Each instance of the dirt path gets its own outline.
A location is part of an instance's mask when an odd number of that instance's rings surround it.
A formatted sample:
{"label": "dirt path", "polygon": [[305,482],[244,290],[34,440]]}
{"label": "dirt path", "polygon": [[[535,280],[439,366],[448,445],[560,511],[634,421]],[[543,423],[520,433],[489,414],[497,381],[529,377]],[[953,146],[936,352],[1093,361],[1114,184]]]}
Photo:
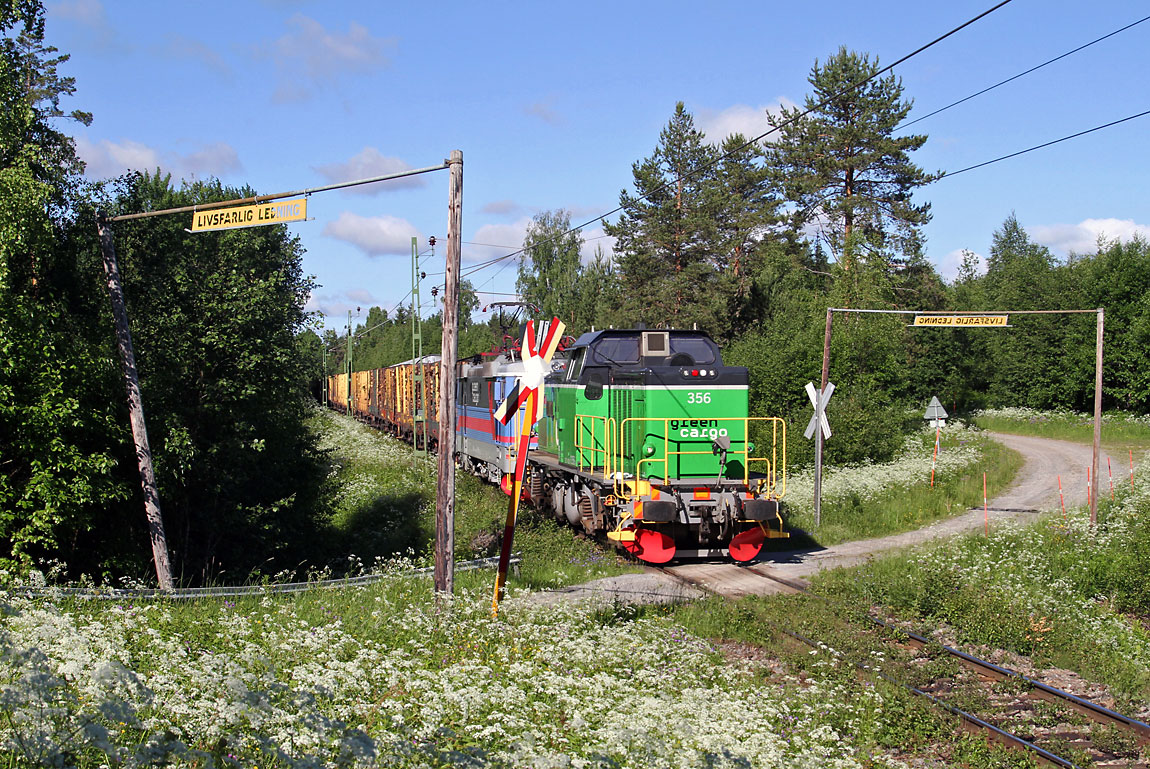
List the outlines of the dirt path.
{"label": "dirt path", "polygon": [[[1023,455],[1024,463],[1010,488],[989,502],[987,518],[990,527],[1013,521],[1028,522],[1036,519],[1041,512],[1060,510],[1058,482],[1060,476],[1067,509],[1086,503],[1086,467],[1091,461],[1092,446],[1064,441],[1004,434],[990,433],[991,437]],[[863,563],[876,553],[984,528],[984,512],[981,507],[920,529],[886,537],[850,542],[819,549],[772,553],[762,558],[762,565],[782,578],[802,580],[824,569]],[[593,597],[611,602],[672,601],[694,596],[695,592],[662,574],[648,573],[621,576],[533,595],[533,601],[548,603],[579,598]],[[1108,494],[1107,456],[1104,452],[1100,460],[1100,493]],[[1115,458],[1115,482],[1126,477],[1119,469],[1126,466]],[[758,592],[771,590],[763,580]],[[707,564],[700,563],[693,568],[706,570]]]}

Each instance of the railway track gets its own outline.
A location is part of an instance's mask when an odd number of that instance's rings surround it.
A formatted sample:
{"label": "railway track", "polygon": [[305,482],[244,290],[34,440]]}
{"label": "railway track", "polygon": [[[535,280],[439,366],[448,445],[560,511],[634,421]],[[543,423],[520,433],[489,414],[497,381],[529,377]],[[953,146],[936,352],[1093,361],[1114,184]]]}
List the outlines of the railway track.
{"label": "railway track", "polygon": [[[901,686],[961,719],[964,729],[985,734],[992,741],[1029,753],[1040,765],[1065,768],[1086,766],[1148,768],[1147,748],[1150,744],[1150,726],[1063,690],[898,627],[869,615],[870,626],[859,632],[878,632],[897,649],[898,664],[881,669],[855,661],[860,669]],[[731,598],[775,594],[809,594],[806,583],[772,574],[769,565],[709,564],[680,564],[656,569],[677,581],[714,595]],[[921,660],[942,655],[960,666],[963,673],[956,676],[940,676],[917,682],[915,668]],[[975,688],[987,706],[974,713],[948,702],[957,691],[963,691],[967,701]],[[776,630],[817,649],[819,642],[767,619]]]}

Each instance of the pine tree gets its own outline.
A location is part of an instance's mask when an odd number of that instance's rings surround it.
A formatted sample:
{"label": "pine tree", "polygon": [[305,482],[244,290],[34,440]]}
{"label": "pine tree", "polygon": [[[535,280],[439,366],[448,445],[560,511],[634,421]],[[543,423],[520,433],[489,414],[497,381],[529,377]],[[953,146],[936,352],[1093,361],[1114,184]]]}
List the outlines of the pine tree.
{"label": "pine tree", "polygon": [[616,223],[605,224],[605,232],[617,239],[615,247],[622,299],[621,315],[629,322],[641,322],[657,326],[690,327],[695,322],[709,331],[722,324],[722,316],[712,299],[721,293],[714,259],[716,230],[713,162],[717,154],[713,147],[705,142],[703,133],[695,127],[693,118],[679,102],[651,157],[633,164],[634,195],[625,190],[620,193],[621,217]]}
{"label": "pine tree", "polygon": [[849,271],[856,259],[888,262],[920,253],[922,242],[920,228],[930,220],[930,204],[914,204],[911,199],[914,190],[939,178],[937,174],[928,174],[911,162],[907,154],[922,147],[926,135],[894,136],[898,126],[910,111],[912,103],[902,99],[903,87],[900,80],[892,75],[861,84],[881,70],[878,61],[843,48],[821,65],[816,60],[808,79],[813,88],[803,108],[785,109],[777,115],[768,115],[769,123],[779,128],[778,138],[771,148],[771,166],[790,203],[791,223],[797,230],[816,226],[819,236],[838,257],[844,271]]}

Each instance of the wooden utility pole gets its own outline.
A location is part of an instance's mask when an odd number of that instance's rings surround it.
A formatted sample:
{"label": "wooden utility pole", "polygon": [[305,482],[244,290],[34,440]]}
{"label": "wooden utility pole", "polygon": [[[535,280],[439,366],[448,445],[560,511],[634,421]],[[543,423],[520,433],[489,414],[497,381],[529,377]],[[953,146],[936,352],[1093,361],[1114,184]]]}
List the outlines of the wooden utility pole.
{"label": "wooden utility pole", "polygon": [[117,342],[122,363],[132,431],[138,463],[158,583],[162,590],[171,590],[173,586],[171,567],[145,420],[134,353],[111,230],[105,214],[101,211],[96,214],[97,228],[112,306]]}
{"label": "wooden utility pole", "polygon": [[1096,525],[1097,519],[1098,498],[1101,427],[1102,381],[1103,344],[1104,326],[1104,309],[1100,307],[1097,311],[1096,336],[1096,360],[1095,383],[1093,444],[1090,514],[1091,523]]}
{"label": "wooden utility pole", "polygon": [[454,508],[455,504],[455,466],[456,360],[458,349],[458,321],[459,275],[461,255],[463,156],[461,150],[454,150],[447,162],[450,170],[447,242],[441,359],[440,364],[438,482],[436,502],[436,527],[434,573],[434,586],[436,593],[453,593]]}

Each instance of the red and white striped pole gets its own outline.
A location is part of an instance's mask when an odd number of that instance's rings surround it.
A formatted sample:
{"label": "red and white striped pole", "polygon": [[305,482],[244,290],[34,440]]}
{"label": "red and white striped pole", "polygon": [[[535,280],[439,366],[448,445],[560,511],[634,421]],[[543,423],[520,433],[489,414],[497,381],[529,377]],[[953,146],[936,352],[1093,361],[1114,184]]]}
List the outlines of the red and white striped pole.
{"label": "red and white striped pole", "polygon": [[1057,476],[1058,481],[1058,485],[1060,497],[1060,500],[1064,521],[1065,522],[1067,518],[1063,490],[1061,482],[1060,475]]}
{"label": "red and white striped pole", "polygon": [[1086,488],[1087,506],[1090,506],[1091,502],[1091,469],[1090,465],[1086,465]]}
{"label": "red and white striped pole", "polygon": [[932,461],[931,488],[934,488],[935,468],[939,449],[940,425],[936,429],[936,439],[934,447],[934,452]]}
{"label": "red and white striped pole", "polygon": [[983,476],[984,484],[984,536],[988,537],[989,533],[988,512],[987,489],[986,473],[984,472]]}
{"label": "red and white striped pole", "polygon": [[1132,491],[1134,488],[1134,466],[1132,453],[1132,449],[1129,450],[1130,454],[1130,479]]}

